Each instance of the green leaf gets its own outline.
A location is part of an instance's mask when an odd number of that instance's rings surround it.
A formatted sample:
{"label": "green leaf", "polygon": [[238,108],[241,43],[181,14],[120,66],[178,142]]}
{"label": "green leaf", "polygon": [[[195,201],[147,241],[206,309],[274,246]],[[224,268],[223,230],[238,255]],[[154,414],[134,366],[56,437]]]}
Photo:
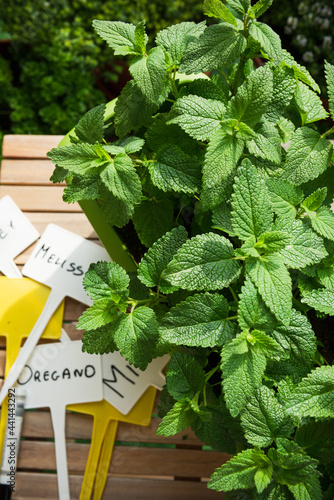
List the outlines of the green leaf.
{"label": "green leaf", "polygon": [[217,130],[212,137],[206,152],[203,170],[203,188],[202,197],[205,208],[213,208],[225,200],[225,185],[226,181],[234,171],[243,152],[244,141],[232,135],[227,135],[221,130]]}
{"label": "green leaf", "polygon": [[253,235],[257,237],[268,230],[270,230],[273,219],[273,215],[266,185],[257,172],[256,167],[252,166],[249,161],[242,164],[238,169],[235,179],[234,192],[232,196],[232,225],[234,232],[238,235],[240,239],[244,240]]}
{"label": "green leaf", "polygon": [[205,385],[205,372],[199,363],[190,356],[184,353],[175,353],[171,356],[166,375],[166,382],[169,393],[177,400],[189,399],[193,399],[196,393],[202,391]]}
{"label": "green leaf", "polygon": [[259,17],[272,5],[273,1],[274,0],[258,0],[253,6],[252,8],[255,16],[257,18]]}
{"label": "green leaf", "polygon": [[226,6],[219,0],[204,0],[203,9],[205,15],[216,18],[220,19],[237,27],[236,19]]}
{"label": "green leaf", "polygon": [[110,225],[118,227],[122,227],[129,222],[131,216],[132,216],[134,208],[132,204],[115,197],[103,184],[102,190],[100,184],[100,196],[99,196],[101,203],[100,205],[103,216]]}
{"label": "green leaf", "polygon": [[137,57],[132,61],[129,70],[134,79],[136,85],[147,99],[148,99],[155,104],[160,105],[161,103],[161,94],[164,90],[166,85],[166,72],[165,55],[163,51],[160,47],[156,47],[151,49],[148,55]]}
{"label": "green leaf", "polygon": [[[117,148],[121,148],[123,149],[125,153],[130,154],[140,151],[144,145],[145,142],[144,139],[134,136],[130,136],[116,141],[110,146],[116,146]],[[105,150],[108,146],[104,146]]]}
{"label": "green leaf", "polygon": [[75,133],[79,140],[86,143],[94,144],[97,142],[102,142],[104,135],[104,115],[106,107],[105,103],[97,106],[90,110],[80,119],[75,128]]}
{"label": "green leaf", "polygon": [[255,247],[256,248],[265,253],[268,254],[279,252],[286,247],[289,243],[291,239],[290,235],[283,231],[270,231],[265,233],[264,233],[258,237]]}
{"label": "green leaf", "polygon": [[196,24],[192,22],[184,22],[169,27],[159,32],[156,38],[156,44],[164,48],[168,53],[171,58],[173,64],[179,65],[183,55],[189,43],[200,36],[205,31],[205,22],[203,22]]}
{"label": "green leaf", "polygon": [[280,179],[270,178],[266,180],[266,184],[269,191],[269,194],[273,209],[276,214],[285,219],[296,219],[297,211],[295,207],[301,203],[304,197],[303,191],[299,188],[293,186],[290,182]]}
{"label": "green leaf", "polygon": [[311,372],[296,388],[293,394],[288,399],[286,405],[286,411],[296,416],[321,418],[321,419],[334,417],[334,367],[330,366],[322,366]]}
{"label": "green leaf", "polygon": [[254,347],[255,351],[260,353],[269,358],[280,359],[283,354],[278,343],[274,339],[267,335],[263,332],[258,330],[252,330],[247,336],[247,341]]}
{"label": "green leaf", "polygon": [[113,21],[93,20],[93,27],[98,34],[114,51],[115,55],[127,55],[138,54],[138,50],[136,46],[135,26],[131,24],[118,21]]}
{"label": "green leaf", "polygon": [[[206,421],[199,417],[196,419],[195,423],[192,423],[192,428],[199,439],[216,450],[220,450],[230,454],[236,453],[236,441],[238,441],[234,433],[234,429],[229,426],[231,418],[227,409],[225,407],[223,411],[219,408],[210,406],[203,408],[210,418]],[[241,426],[240,431],[242,432]],[[235,422],[233,422],[234,426]]]}
{"label": "green leaf", "polygon": [[322,204],[326,197],[327,193],[327,189],[328,188],[324,187],[318,189],[309,196],[303,201],[302,205],[306,210],[310,211],[314,211],[318,209]]}
{"label": "green leaf", "polygon": [[173,229],[168,233],[167,233],[152,245],[144,256],[139,265],[138,272],[138,279],[148,287],[152,287],[159,286],[160,291],[163,293],[167,293],[174,290],[162,277],[163,272],[178,250],[187,240],[187,232],[183,226]]}
{"label": "green leaf", "polygon": [[154,355],[155,345],[158,338],[158,328],[159,324],[153,310],[145,306],[136,308],[132,313],[122,315],[115,326],[114,336],[114,340],[121,354],[133,365],[144,371],[150,361],[151,362]]}
{"label": "green leaf", "polygon": [[50,158],[52,162],[63,168],[79,175],[92,175],[96,174],[98,164],[92,162],[100,161],[102,166],[102,160],[95,146],[90,144],[74,144],[55,148],[46,154]]}
{"label": "green leaf", "polygon": [[117,318],[117,311],[115,303],[109,299],[99,299],[83,313],[80,318],[76,326],[77,329],[95,330],[111,322]]}
{"label": "green leaf", "polygon": [[226,404],[230,411],[232,417],[236,417],[243,409],[247,403],[248,399],[254,394],[256,389],[261,385],[262,378],[266,365],[266,359],[264,355],[256,350],[247,340],[249,333],[245,332],[240,334],[234,339],[223,347],[221,355],[221,366],[223,374],[223,385]]}
{"label": "green leaf", "polygon": [[256,157],[268,160],[273,163],[277,165],[281,163],[281,140],[277,128],[272,124],[268,121],[263,121],[260,127],[256,129],[256,135],[247,141],[247,146],[250,153]]}
{"label": "green leaf", "polygon": [[[286,144],[292,137],[295,130],[295,126],[293,122],[283,117],[281,117],[277,122],[276,126],[277,125],[280,136],[282,140],[283,144]],[[269,115],[268,117],[268,121],[270,119]]]}
{"label": "green leaf", "polygon": [[103,355],[118,350],[113,339],[113,325],[107,325],[93,331],[85,331],[82,341],[82,351],[91,354],[99,354]]}
{"label": "green leaf", "polygon": [[222,101],[226,105],[228,101],[228,88],[225,86],[223,81],[217,76],[214,76],[210,79],[212,80],[201,78],[196,79],[190,82],[187,88],[189,94],[196,95],[202,97],[206,99],[210,99]]}
{"label": "green leaf", "polygon": [[[280,37],[266,24],[254,21],[254,22],[250,24],[249,30],[249,34],[259,43],[265,54],[278,65],[280,64],[282,57],[282,50]],[[263,5],[265,0],[261,0]],[[255,9],[256,5],[252,8]]]}
{"label": "green leaf", "polygon": [[160,335],[166,340],[179,345],[210,347],[220,346],[231,340],[235,331],[235,326],[231,321],[227,319],[229,315],[229,306],[227,301],[222,295],[216,294],[203,293],[188,297],[185,301],[172,308],[166,315],[159,330]]}
{"label": "green leaf", "polygon": [[71,181],[64,190],[63,195],[63,200],[68,203],[72,203],[76,201],[95,199],[99,198],[99,188],[101,181],[99,175],[94,177],[73,177]]}
{"label": "green leaf", "polygon": [[310,422],[305,425],[302,425],[297,431],[295,437],[296,442],[312,457],[320,461],[321,463],[328,464],[334,460],[334,421],[318,421],[316,422]]}
{"label": "green leaf", "polygon": [[329,62],[325,60],[325,74],[327,86],[327,92],[329,103],[329,109],[332,119],[334,116],[334,66],[329,63]]}
{"label": "green leaf", "polygon": [[174,225],[173,210],[173,202],[169,199],[165,199],[159,200],[152,199],[143,201],[138,205],[136,207],[133,216],[133,222],[139,238],[146,247],[151,247],[155,241],[156,241],[166,233],[172,229]]}
{"label": "green leaf", "polygon": [[293,493],[294,497],[299,500],[323,500],[322,489],[318,478],[315,474],[309,478],[305,482],[301,482],[294,485],[288,485],[289,490]]}
{"label": "green leaf", "polygon": [[228,106],[228,110],[230,117],[236,119],[245,123],[251,127],[256,124],[267,110],[271,101],[273,92],[273,76],[269,66],[262,66],[251,73],[244,83],[238,88],[236,95],[231,98]]}
{"label": "green leaf", "polygon": [[327,256],[327,252],[323,244],[323,240],[318,236],[309,228],[299,220],[284,220],[282,216],[275,224],[275,230],[284,231],[290,235],[290,241],[285,248],[281,250],[280,254],[285,264],[289,267],[295,269],[301,269],[309,265],[318,263]]}
{"label": "green leaf", "polygon": [[304,296],[301,300],[302,303],[306,303],[311,307],[318,311],[334,316],[334,290],[322,289],[313,290],[306,294]]}
{"label": "green leaf", "polygon": [[321,137],[318,132],[307,127],[301,127],[296,131],[291,140],[286,159],[285,169],[283,175],[283,179],[290,181],[293,185],[297,186],[307,181],[315,179],[328,168],[333,151],[333,147],[329,141]]}
{"label": "green leaf", "polygon": [[283,65],[293,69],[295,77],[304,83],[308,85],[314,90],[319,93],[320,89],[318,85],[311,76],[307,69],[296,62],[291,54],[284,49],[282,51]]}
{"label": "green leaf", "polygon": [[125,270],[120,266],[114,262],[104,262],[100,261],[91,265],[85,275],[83,281],[84,287],[88,294],[93,300],[110,299],[116,302],[126,294],[129,286],[129,278]]}
{"label": "green leaf", "polygon": [[250,6],[250,0],[228,0],[227,2],[233,10],[234,10],[242,16],[247,13],[248,10]]}
{"label": "green leaf", "polygon": [[214,290],[226,287],[230,283],[239,275],[240,269],[239,265],[234,258],[233,246],[228,239],[213,233],[207,233],[195,237],[187,241],[178,251],[176,255],[163,274],[163,278],[167,279],[172,285],[178,286],[188,290]]}
{"label": "green leaf", "polygon": [[327,207],[323,206],[322,205],[316,213],[314,217],[311,217],[311,224],[314,230],[319,234],[333,241],[334,241],[334,215],[331,209]]}
{"label": "green leaf", "polygon": [[220,101],[209,99],[205,99],[201,97],[193,95],[189,95],[178,99],[171,109],[171,118],[167,123],[169,124],[176,123],[186,132],[192,137],[199,140],[209,140],[215,131],[219,126],[225,110],[225,105]]}
{"label": "green leaf", "polygon": [[158,436],[168,436],[176,434],[180,432],[191,425],[196,419],[196,415],[191,406],[190,401],[186,400],[177,401],[171,410],[169,411],[160,424],[156,432]]}
{"label": "green leaf", "polygon": [[249,402],[246,406],[241,416],[241,424],[245,432],[245,436],[249,442],[255,446],[266,447],[270,445],[275,438],[289,436],[293,430],[294,426],[290,417],[286,415],[282,406],[277,400],[274,392],[265,386],[261,386],[251,398]]}
{"label": "green leaf", "polygon": [[238,318],[239,326],[244,330],[252,328],[259,330],[271,330],[275,327],[277,320],[265,304],[251,280],[247,276],[244,285],[241,289],[241,295],[239,295],[238,310]]}
{"label": "green leaf", "polygon": [[266,304],[279,321],[281,321],[284,325],[288,325],[290,320],[292,301],[291,278],[279,254],[263,256],[260,260],[250,256],[246,263],[246,272],[250,277],[253,282],[258,289],[261,296]]}
{"label": "green leaf", "polygon": [[268,469],[269,477],[272,470],[272,465],[264,453],[258,449],[249,449],[243,451],[229,460],[229,461],[220,468],[216,470],[208,484],[208,488],[220,491],[228,491],[242,488],[247,489],[255,486],[255,476],[258,470],[264,471]]}
{"label": "green leaf", "polygon": [[201,168],[202,164],[201,160],[184,152],[177,145],[169,145],[159,151],[155,160],[149,164],[149,170],[153,184],[165,192],[173,191],[185,193],[194,193],[200,190],[201,184]]}
{"label": "green leaf", "polygon": [[301,115],[303,125],[327,118],[328,114],[324,108],[321,100],[319,96],[305,84],[299,81],[298,81],[294,96],[298,108]]}
{"label": "green leaf", "polygon": [[229,65],[243,52],[246,47],[247,42],[242,32],[238,31],[238,29],[230,24],[223,22],[222,23],[210,26],[203,33],[198,39],[189,43],[181,61],[180,72],[188,74],[204,72]]}
{"label": "green leaf", "polygon": [[317,268],[316,272],[319,279],[322,285],[329,289],[334,290],[334,262],[330,259],[330,264],[326,262],[320,264]]}
{"label": "green leaf", "polygon": [[114,159],[110,161],[101,173],[101,180],[112,194],[119,199],[133,204],[139,202],[141,195],[141,184],[140,179],[136,172],[131,159],[125,153],[117,154]]}
{"label": "green leaf", "polygon": [[232,228],[231,213],[230,207],[224,202],[223,202],[212,210],[212,227],[215,229],[219,229],[225,232],[231,236],[236,236]]}
{"label": "green leaf", "polygon": [[146,44],[148,40],[148,38],[145,31],[145,21],[143,20],[136,25],[135,30],[135,46],[138,51],[139,52],[144,53],[146,49]]}

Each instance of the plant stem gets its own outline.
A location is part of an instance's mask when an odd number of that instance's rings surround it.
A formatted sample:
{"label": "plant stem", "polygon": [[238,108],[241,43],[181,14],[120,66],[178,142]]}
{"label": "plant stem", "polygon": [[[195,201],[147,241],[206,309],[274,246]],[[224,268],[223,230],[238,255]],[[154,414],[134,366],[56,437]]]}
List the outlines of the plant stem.
{"label": "plant stem", "polygon": [[230,293],[231,293],[234,300],[234,301],[238,302],[238,298],[237,298],[236,294],[230,284],[229,287]]}
{"label": "plant stem", "polygon": [[321,135],[321,138],[324,138],[328,135],[332,133],[334,133],[334,126],[332,127],[331,127],[328,131]]}

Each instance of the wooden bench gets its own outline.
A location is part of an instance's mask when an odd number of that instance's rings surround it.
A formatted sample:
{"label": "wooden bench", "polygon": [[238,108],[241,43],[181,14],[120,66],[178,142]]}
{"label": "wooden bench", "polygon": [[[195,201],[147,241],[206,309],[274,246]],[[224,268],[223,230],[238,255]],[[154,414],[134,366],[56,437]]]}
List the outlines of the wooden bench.
{"label": "wooden bench", "polygon": [[[206,500],[222,498],[222,494],[207,489],[206,483],[213,471],[228,459],[228,454],[205,449],[190,429],[170,438],[156,437],[156,430],[160,420],[156,415],[156,406],[149,427],[136,426],[124,423],[119,424],[103,499],[128,500]],[[46,152],[59,143],[61,136],[34,136],[6,135],[3,142],[3,157],[0,175],[0,198],[9,194],[41,234],[48,223],[52,222],[91,240],[97,240],[97,235],[77,204],[68,205],[62,201],[62,187],[52,184],[49,179],[54,167],[46,157]],[[34,412],[25,412],[19,457],[14,500],[58,499],[58,495],[52,425],[49,411],[41,410]],[[92,417],[68,412],[66,424],[68,463],[72,499],[78,499],[88,454],[92,425]],[[73,300],[66,299],[63,326],[72,339],[78,339],[81,335],[75,328],[76,322],[84,307]],[[0,336],[0,375],[3,379],[5,358],[5,338]],[[20,269],[32,251],[30,247],[15,260]]]}

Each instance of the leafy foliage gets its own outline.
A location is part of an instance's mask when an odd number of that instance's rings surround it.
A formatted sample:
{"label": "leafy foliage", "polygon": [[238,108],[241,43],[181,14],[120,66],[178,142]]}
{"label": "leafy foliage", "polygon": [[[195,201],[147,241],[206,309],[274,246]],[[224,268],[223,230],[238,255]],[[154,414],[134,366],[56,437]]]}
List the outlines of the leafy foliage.
{"label": "leafy foliage", "polygon": [[[132,81],[127,84],[117,102],[109,133],[103,123],[104,106],[96,107],[79,122],[70,145],[52,150],[48,155],[57,165],[53,180],[68,180],[64,195],[67,201],[96,199],[106,220],[122,228],[130,219],[141,242],[148,248],[131,277],[115,263],[99,263],[91,265],[83,282],[94,303],[79,319],[78,327],[85,329],[83,347],[87,352],[102,353],[117,349],[133,365],[143,370],[154,358],[170,352],[165,387],[161,394],[159,435],[169,436],[190,426],[209,446],[229,452],[234,456],[214,473],[208,487],[226,492],[227,498],[321,500],[323,484],[330,494],[332,477],[327,469],[333,460],[332,440],[327,438],[334,421],[333,367],[325,360],[313,321],[316,316],[334,315],[334,216],[329,207],[334,197],[332,176],[333,148],[327,137],[331,131],[320,134],[316,124],[327,115],[317,94],[319,89],[309,73],[282,48],[280,40],[271,28],[257,19],[271,6],[271,0],[260,0],[251,6],[249,0],[206,0],[203,7],[210,19],[222,19],[219,24],[185,22],[165,29],[156,36],[156,47],[150,47],[143,22],[131,25],[115,21],[94,21],[95,29],[116,53],[128,56]],[[332,67],[326,64],[330,99],[333,94]],[[269,61],[256,70],[252,60],[257,55]],[[197,73],[186,78],[178,72]],[[213,72],[210,77],[199,74],[204,71]],[[291,142],[283,149],[281,140]]]}

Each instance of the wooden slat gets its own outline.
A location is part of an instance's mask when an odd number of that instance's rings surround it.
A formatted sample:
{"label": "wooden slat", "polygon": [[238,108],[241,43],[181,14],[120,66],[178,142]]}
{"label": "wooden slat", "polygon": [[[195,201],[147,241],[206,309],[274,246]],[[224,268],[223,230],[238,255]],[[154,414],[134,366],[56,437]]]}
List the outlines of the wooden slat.
{"label": "wooden slat", "polygon": [[3,141],[3,150],[2,152],[3,158],[35,158],[46,159],[46,153],[53,148],[58,146],[59,143],[64,136],[50,135],[42,135],[44,136],[36,135],[5,135]]}
{"label": "wooden slat", "polygon": [[[101,500],[191,500],[223,500],[225,494],[216,492],[207,488],[206,483],[186,481],[178,481],[135,478],[113,477],[109,477]],[[20,500],[24,498],[26,500],[58,500],[57,478],[55,474],[44,474],[19,472],[17,475],[16,488],[16,492],[12,495],[13,500]],[[82,477],[73,475],[69,476],[71,500],[79,500]]]}
{"label": "wooden slat", "polygon": [[2,186],[0,188],[0,198],[6,195],[9,195],[19,207],[22,211],[43,212],[81,212],[81,208],[77,202],[70,204],[65,203],[62,199],[63,189],[61,186],[47,186],[43,187],[33,186],[26,187],[22,186]]}
{"label": "wooden slat", "polygon": [[5,185],[55,185],[49,180],[53,172],[55,165],[49,160],[42,160],[36,159],[32,160],[22,159],[3,159],[1,166],[1,183]]}
{"label": "wooden slat", "polygon": [[96,239],[97,236],[95,231],[84,213],[70,213],[70,217],[68,213],[51,213],[31,212],[26,212],[24,213],[40,234],[42,234],[46,228],[47,224],[51,222],[77,234],[88,239]]}

